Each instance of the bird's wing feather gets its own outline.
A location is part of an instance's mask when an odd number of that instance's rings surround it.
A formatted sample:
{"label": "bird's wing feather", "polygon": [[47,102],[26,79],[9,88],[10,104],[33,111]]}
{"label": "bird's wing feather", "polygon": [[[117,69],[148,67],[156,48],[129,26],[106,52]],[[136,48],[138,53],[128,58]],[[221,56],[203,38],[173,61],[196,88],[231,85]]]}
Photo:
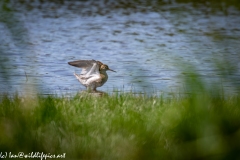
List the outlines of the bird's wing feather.
{"label": "bird's wing feather", "polygon": [[95,74],[100,75],[99,69],[101,65],[102,65],[104,64],[99,61],[93,60],[78,60],[76,61],[68,62],[68,64],[79,68],[82,68],[81,75],[84,75],[84,77],[91,77],[92,74]]}
{"label": "bird's wing feather", "polygon": [[79,68],[90,68],[90,70],[94,63],[97,63],[97,61],[93,60],[76,60],[78,61],[74,61],[68,62],[68,64]]}
{"label": "bird's wing feather", "polygon": [[85,77],[91,77],[93,75],[97,75],[95,74],[100,75],[99,69],[99,65],[97,63],[93,63],[92,67],[90,68],[91,67],[87,68],[83,68],[81,74],[82,75]]}
{"label": "bird's wing feather", "polygon": [[99,65],[97,63],[93,63],[93,65],[89,71],[86,71],[88,72],[84,75],[88,76],[95,75],[100,75],[99,69]]}

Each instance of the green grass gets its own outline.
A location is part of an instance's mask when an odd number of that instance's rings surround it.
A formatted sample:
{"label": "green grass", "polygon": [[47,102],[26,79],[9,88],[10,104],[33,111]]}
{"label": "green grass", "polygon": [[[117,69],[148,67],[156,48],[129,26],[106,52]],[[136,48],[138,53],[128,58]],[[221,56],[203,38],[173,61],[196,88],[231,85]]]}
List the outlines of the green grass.
{"label": "green grass", "polygon": [[3,96],[0,101],[0,152],[10,152],[14,153],[23,152],[26,154],[32,152],[41,152],[55,154],[59,154],[66,153],[66,159],[118,159],[122,160],[135,159],[240,159],[240,95],[225,98],[209,96],[205,94],[170,98],[139,96],[121,93],[117,95],[106,96],[101,98],[82,95],[77,95],[71,98],[51,96],[25,97],[21,97],[17,95],[13,97],[7,96]]}

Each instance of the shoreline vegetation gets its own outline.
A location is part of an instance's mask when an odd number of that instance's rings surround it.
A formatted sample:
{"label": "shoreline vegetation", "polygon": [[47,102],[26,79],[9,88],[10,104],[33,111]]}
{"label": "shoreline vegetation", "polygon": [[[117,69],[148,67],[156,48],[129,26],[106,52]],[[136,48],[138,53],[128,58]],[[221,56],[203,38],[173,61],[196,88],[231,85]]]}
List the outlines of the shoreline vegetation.
{"label": "shoreline vegetation", "polygon": [[240,154],[240,123],[239,119],[240,115],[240,98],[239,94],[227,97],[209,95],[208,93],[202,94],[190,94],[184,97],[174,96],[171,98],[160,96],[156,97],[152,96],[136,95],[129,93],[119,93],[107,96],[97,97],[81,94],[71,97],[59,97],[51,95],[47,96],[23,97],[17,95],[13,96],[6,95],[1,97],[0,102],[0,151],[15,153],[22,152],[26,153],[37,152],[48,154],[61,154],[65,153],[66,159],[144,159],[239,159]]}

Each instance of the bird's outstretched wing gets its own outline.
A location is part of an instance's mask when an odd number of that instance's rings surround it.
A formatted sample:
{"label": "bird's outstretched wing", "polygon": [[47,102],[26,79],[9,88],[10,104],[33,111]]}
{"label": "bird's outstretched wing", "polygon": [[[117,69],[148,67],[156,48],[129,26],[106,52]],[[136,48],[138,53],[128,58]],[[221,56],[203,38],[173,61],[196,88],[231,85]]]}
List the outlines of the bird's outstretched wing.
{"label": "bird's outstretched wing", "polygon": [[[76,61],[68,62],[68,64],[79,68],[82,68],[82,72],[81,73],[82,75],[86,75],[89,76],[89,75],[94,73],[95,72],[97,74],[99,74],[99,66],[103,64],[99,61],[93,60],[78,60]],[[97,65],[94,65],[95,64]]]}
{"label": "bird's outstretched wing", "polygon": [[68,62],[68,64],[79,68],[91,68],[95,62],[96,63],[98,62],[94,60],[78,60],[76,61]]}

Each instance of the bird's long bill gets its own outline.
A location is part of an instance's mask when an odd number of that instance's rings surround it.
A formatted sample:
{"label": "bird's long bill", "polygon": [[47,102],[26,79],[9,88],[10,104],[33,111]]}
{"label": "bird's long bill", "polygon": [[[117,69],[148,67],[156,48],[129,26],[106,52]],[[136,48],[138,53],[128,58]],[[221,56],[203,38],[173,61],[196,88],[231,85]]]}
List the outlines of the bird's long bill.
{"label": "bird's long bill", "polygon": [[107,69],[113,72],[117,72],[111,69]]}

